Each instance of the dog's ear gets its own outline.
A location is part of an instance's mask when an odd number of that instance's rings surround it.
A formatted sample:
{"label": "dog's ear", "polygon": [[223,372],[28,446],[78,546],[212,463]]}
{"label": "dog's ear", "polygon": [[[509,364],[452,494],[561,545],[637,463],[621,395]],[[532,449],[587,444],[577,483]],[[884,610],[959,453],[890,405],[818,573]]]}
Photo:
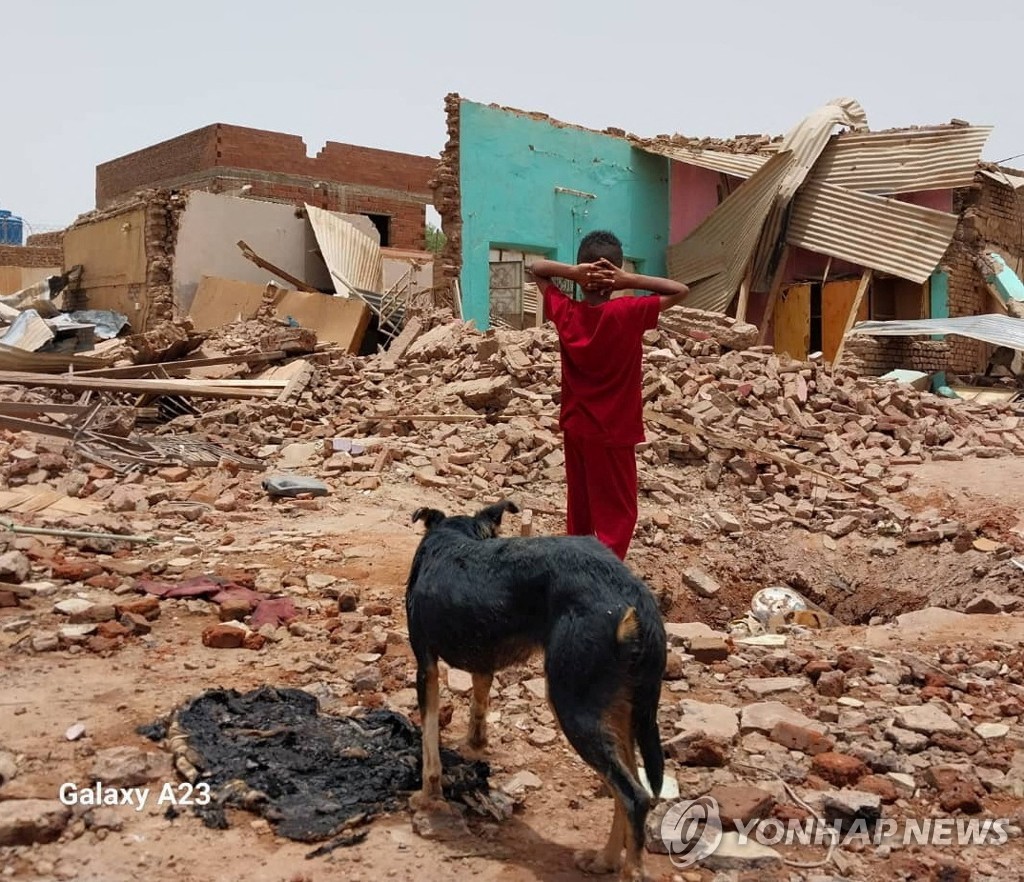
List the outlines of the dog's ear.
{"label": "dog's ear", "polygon": [[412,516],[412,523],[419,521],[423,521],[427,531],[431,530],[436,524],[445,519],[446,515],[441,511],[436,509],[422,507],[415,510]]}
{"label": "dog's ear", "polygon": [[496,536],[503,517],[505,512],[518,513],[520,510],[516,504],[509,500],[503,500],[477,512],[476,519],[487,524],[490,528],[492,535]]}

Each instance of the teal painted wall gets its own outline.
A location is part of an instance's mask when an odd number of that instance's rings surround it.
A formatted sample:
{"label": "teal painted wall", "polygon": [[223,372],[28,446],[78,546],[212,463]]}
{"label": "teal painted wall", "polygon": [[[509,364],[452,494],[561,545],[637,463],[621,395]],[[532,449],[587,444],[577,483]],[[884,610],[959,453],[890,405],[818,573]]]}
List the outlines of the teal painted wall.
{"label": "teal painted wall", "polygon": [[[539,253],[558,261],[574,263],[580,238],[594,229],[610,229],[622,240],[626,258],[636,261],[638,272],[663,276],[669,224],[669,160],[634,149],[622,138],[577,129],[463,100],[460,106],[459,138],[462,233],[462,266],[460,281],[464,317],[482,330],[489,327],[489,249],[499,247]],[[594,195],[593,199],[555,191],[558,187]]]}
{"label": "teal painted wall", "polygon": [[[949,318],[949,274],[937,269],[930,278],[930,318]],[[944,335],[932,335],[931,340],[944,341]]]}

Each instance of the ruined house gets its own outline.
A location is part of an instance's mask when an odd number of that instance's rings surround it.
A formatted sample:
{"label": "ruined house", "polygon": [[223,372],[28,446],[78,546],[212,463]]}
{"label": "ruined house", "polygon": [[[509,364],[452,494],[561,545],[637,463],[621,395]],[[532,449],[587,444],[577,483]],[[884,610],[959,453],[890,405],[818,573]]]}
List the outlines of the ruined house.
{"label": "ruined house", "polygon": [[96,168],[96,208],[103,211],[143,190],[203,190],[301,206],[307,204],[332,211],[366,215],[376,227],[383,247],[422,250],[425,246],[426,206],[433,201],[428,182],[436,168],[437,159],[328,141],[315,156],[309,156],[303,139],[299,136],[217,123],[139,150],[101,164]]}
{"label": "ruined house", "polygon": [[691,305],[743,318],[761,326],[763,340],[799,359],[815,352],[866,373],[881,374],[895,368],[969,372],[983,368],[992,346],[964,337],[865,337],[846,333],[858,321],[972,316],[1000,308],[978,258],[996,252],[1013,271],[1021,267],[1024,224],[1019,195],[1021,177],[979,163],[990,128],[962,123],[871,132],[864,109],[850,98],[828,103],[780,137],[758,135],[722,140],[662,136],[645,140],[612,128],[599,133],[536,114],[447,96],[448,137],[433,184],[447,239],[441,269],[461,300],[463,315],[485,328],[492,323],[532,325],[540,314],[524,268],[537,254],[571,263],[582,234],[604,226],[619,232],[629,263],[643,273],[666,274],[692,287]]}

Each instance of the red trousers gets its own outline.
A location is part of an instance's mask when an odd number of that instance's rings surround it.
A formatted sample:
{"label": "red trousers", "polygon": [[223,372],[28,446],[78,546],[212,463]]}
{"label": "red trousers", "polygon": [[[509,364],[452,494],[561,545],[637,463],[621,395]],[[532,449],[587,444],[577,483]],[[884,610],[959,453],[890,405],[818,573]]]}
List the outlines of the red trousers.
{"label": "red trousers", "polygon": [[567,487],[567,533],[571,535],[594,535],[620,558],[624,560],[631,542],[638,515],[637,502],[638,487],[635,446],[607,446],[578,439],[569,434],[564,434],[564,450]]}

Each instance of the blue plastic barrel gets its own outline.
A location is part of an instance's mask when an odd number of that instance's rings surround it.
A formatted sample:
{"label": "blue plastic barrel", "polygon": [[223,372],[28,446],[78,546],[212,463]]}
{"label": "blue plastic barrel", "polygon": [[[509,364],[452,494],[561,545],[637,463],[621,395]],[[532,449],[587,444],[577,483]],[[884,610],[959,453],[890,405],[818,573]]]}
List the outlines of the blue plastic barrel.
{"label": "blue plastic barrel", "polygon": [[0,209],[0,244],[21,246],[23,242],[23,220],[19,217],[13,216],[11,211]]}

